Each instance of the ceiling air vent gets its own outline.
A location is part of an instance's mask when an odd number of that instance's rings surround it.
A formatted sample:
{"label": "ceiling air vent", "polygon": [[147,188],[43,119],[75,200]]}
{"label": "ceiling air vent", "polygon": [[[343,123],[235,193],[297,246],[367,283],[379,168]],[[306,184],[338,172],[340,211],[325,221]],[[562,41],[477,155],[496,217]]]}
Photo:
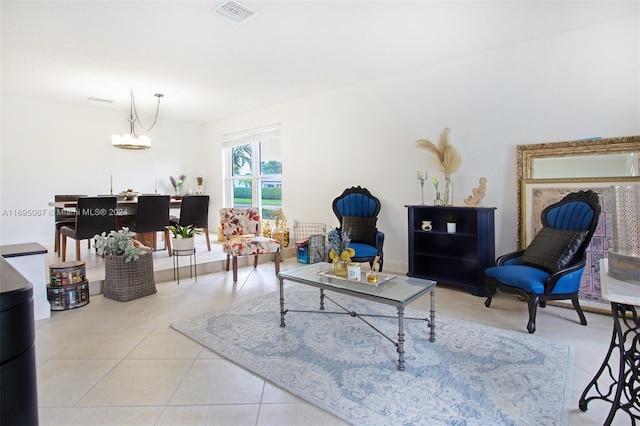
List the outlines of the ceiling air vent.
{"label": "ceiling air vent", "polygon": [[99,97],[94,97],[92,96],[87,99],[89,101],[108,103],[113,103],[114,101],[110,99],[101,98]]}
{"label": "ceiling air vent", "polygon": [[255,11],[235,1],[230,0],[222,4],[212,11],[214,13],[229,19],[238,24],[243,23],[257,13]]}

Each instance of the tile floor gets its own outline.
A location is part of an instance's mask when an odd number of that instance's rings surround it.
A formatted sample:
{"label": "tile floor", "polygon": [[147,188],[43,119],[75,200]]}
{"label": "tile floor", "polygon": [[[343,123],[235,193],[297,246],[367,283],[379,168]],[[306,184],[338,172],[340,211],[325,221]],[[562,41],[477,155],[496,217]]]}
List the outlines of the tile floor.
{"label": "tile floor", "polygon": [[[36,342],[40,425],[75,425],[340,425],[345,423],[331,415],[266,382],[169,328],[170,323],[278,290],[273,265],[264,255],[258,267],[241,266],[237,283],[232,282],[231,274],[221,270],[219,246],[208,252],[199,248],[199,261],[217,262],[217,266],[201,267],[201,271],[219,270],[199,275],[197,282],[183,275],[179,286],[175,281],[158,282],[155,295],[124,303],[93,295],[88,305],[73,310],[52,312],[51,318],[37,321]],[[565,308],[549,306],[539,312],[536,336],[573,345],[575,349],[575,364],[572,385],[570,425],[602,425],[610,408],[604,402],[592,402],[584,414],[577,407],[581,392],[598,368],[608,346],[612,325],[611,317],[587,312],[588,327],[580,326],[575,312]],[[484,299],[446,287],[438,287],[437,310],[439,314],[524,333],[527,319],[526,305],[510,296],[498,295],[489,309],[483,306]],[[101,273],[101,259],[87,250],[82,257],[87,261],[89,282]],[[165,252],[155,252],[153,267],[171,269],[171,261]],[[300,266],[294,257],[288,257],[282,265],[283,270]],[[428,311],[428,295],[410,306]],[[613,424],[631,424],[625,413],[618,413]],[[51,249],[46,264],[57,262]]]}

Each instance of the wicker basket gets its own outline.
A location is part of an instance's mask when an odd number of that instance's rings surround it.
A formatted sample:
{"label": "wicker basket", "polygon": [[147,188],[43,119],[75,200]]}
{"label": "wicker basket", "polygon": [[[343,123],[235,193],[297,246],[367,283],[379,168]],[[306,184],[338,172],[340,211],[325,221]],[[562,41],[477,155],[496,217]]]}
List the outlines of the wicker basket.
{"label": "wicker basket", "polygon": [[141,249],[141,253],[138,260],[127,262],[124,261],[124,256],[106,256],[105,261],[105,276],[104,297],[120,301],[127,301],[150,295],[157,292],[154,279],[153,270],[153,261],[151,249]]}
{"label": "wicker basket", "polygon": [[[299,223],[295,220],[294,225],[294,237],[297,248],[298,263],[314,263],[326,261],[326,250],[325,246],[326,224],[320,223]],[[305,245],[299,243],[305,241]]]}

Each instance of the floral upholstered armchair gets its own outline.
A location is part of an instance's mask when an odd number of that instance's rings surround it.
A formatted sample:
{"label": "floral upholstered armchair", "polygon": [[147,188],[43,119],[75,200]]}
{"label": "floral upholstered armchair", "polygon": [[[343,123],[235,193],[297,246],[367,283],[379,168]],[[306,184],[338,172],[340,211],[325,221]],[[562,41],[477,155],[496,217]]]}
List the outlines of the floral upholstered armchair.
{"label": "floral upholstered armchair", "polygon": [[227,254],[226,265],[226,269],[228,272],[231,260],[233,272],[233,281],[237,283],[237,258],[240,256],[247,256],[251,255],[255,256],[254,261],[254,269],[258,265],[258,255],[268,253],[275,253],[275,273],[279,274],[280,248],[280,243],[278,240],[261,236],[261,230],[259,210],[256,206],[250,208],[224,208],[220,209],[220,221],[222,232],[226,239],[223,243],[223,252]]}

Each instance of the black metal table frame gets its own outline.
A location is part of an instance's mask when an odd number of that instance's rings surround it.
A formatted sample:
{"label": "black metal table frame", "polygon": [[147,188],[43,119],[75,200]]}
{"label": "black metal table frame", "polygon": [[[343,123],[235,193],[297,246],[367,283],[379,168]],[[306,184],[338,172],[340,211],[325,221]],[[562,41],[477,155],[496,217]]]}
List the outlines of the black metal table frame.
{"label": "black metal table frame", "polygon": [[[327,290],[349,295],[355,297],[385,304],[380,299],[373,296],[366,296],[356,292],[352,292],[342,288],[335,288],[317,283],[314,287],[320,288],[320,310],[301,310],[285,309],[284,298],[284,277],[279,276],[280,306],[280,326],[285,328],[285,315],[289,312],[320,313],[321,314],[347,314],[362,321],[392,343],[396,348],[398,355],[397,370],[405,371],[404,346],[405,339],[404,330],[404,319],[417,320],[425,321],[430,329],[430,333],[429,342],[435,342],[435,285],[430,291],[430,316],[425,318],[404,317],[404,307],[423,294],[420,294],[403,304],[393,305],[397,307],[398,331],[398,336],[397,341],[385,334],[364,318],[365,317],[396,318],[396,316],[357,313],[342,306],[327,296],[324,291]],[[339,312],[335,311],[325,311],[324,298],[329,300],[343,310]],[[287,276],[288,280],[308,285],[309,283],[302,281],[297,281]]]}
{"label": "black metal table frame", "polygon": [[[183,250],[172,250],[173,264],[173,279],[176,280],[177,278],[177,284],[180,284],[179,259],[178,257],[189,256],[189,265],[190,279],[195,275],[195,282],[197,282],[197,267],[196,250],[194,247],[193,249]],[[192,275],[192,267],[194,272]],[[193,263],[192,260],[192,255],[193,257]]]}
{"label": "black metal table frame", "polygon": [[[583,412],[587,410],[587,406],[590,401],[596,399],[603,400],[612,404],[604,425],[611,425],[617,410],[622,410],[630,416],[632,425],[636,425],[640,418],[640,321],[634,306],[615,302],[611,302],[611,306],[614,320],[614,325],[609,349],[599,370],[583,392],[579,402],[579,407]],[[610,364],[618,363],[618,371],[616,375]],[[596,392],[595,396],[587,396],[592,389]],[[599,383],[603,379],[608,383]]]}

